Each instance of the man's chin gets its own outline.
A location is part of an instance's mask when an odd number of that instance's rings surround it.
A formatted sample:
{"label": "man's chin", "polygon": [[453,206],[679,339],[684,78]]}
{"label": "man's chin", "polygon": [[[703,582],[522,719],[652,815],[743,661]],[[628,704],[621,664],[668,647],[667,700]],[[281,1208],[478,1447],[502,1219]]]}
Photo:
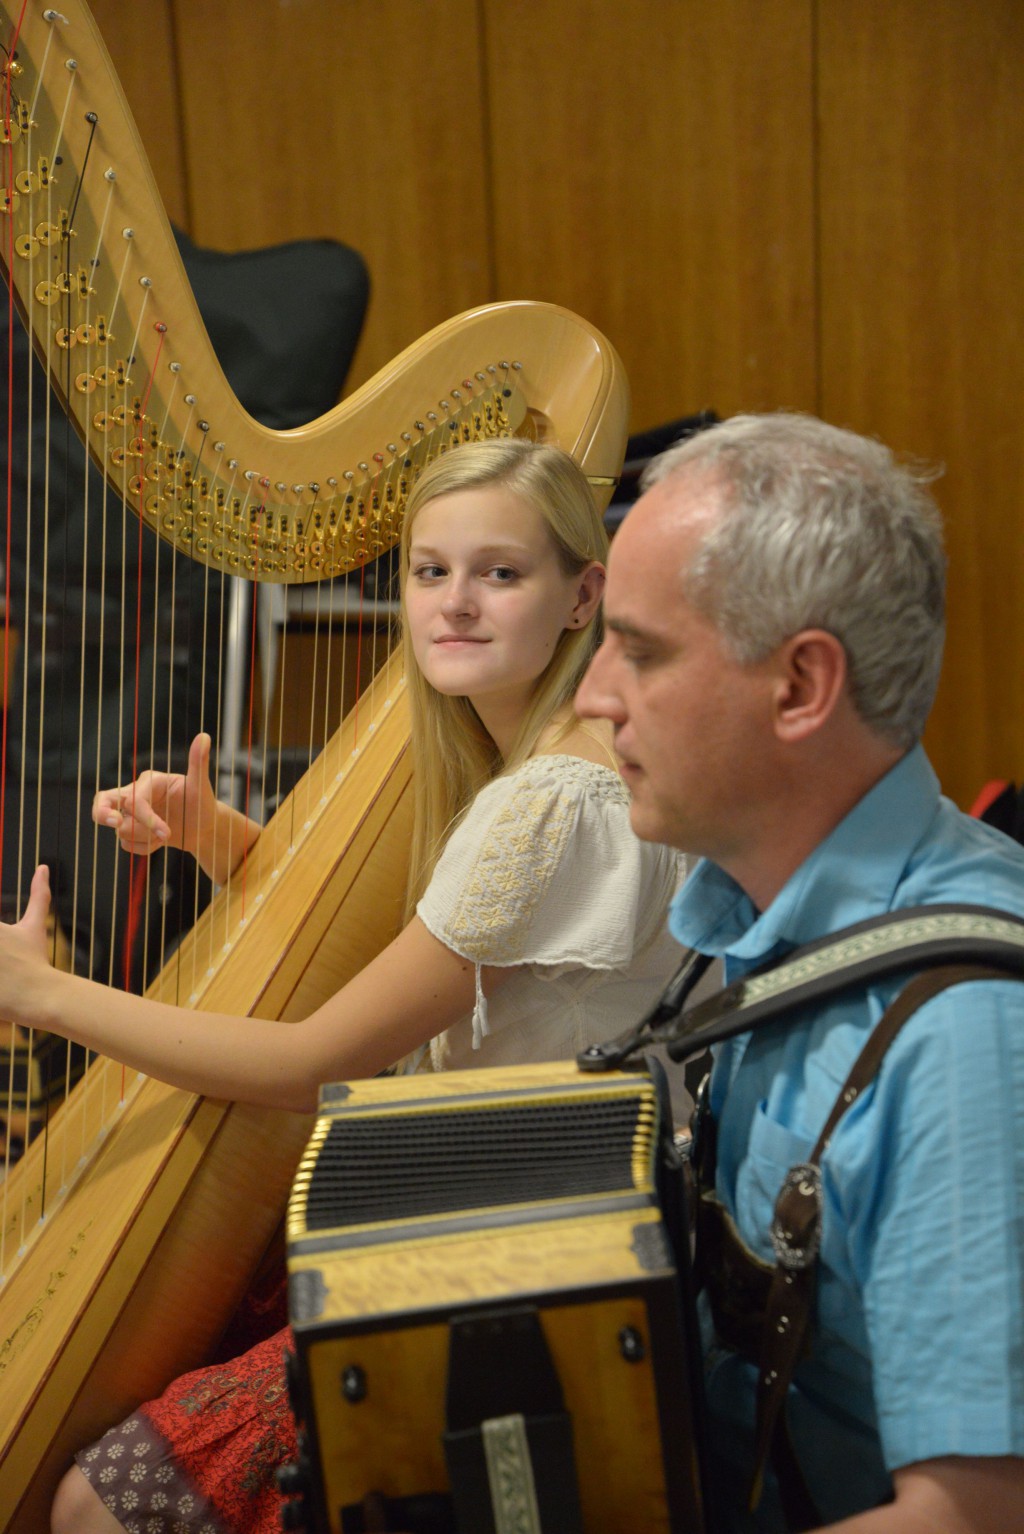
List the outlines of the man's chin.
{"label": "man's chin", "polygon": [[631,787],[630,821],[633,832],[640,839],[655,842],[665,842],[665,829],[662,825],[659,818],[649,805],[644,802],[643,797],[638,795],[635,789]]}

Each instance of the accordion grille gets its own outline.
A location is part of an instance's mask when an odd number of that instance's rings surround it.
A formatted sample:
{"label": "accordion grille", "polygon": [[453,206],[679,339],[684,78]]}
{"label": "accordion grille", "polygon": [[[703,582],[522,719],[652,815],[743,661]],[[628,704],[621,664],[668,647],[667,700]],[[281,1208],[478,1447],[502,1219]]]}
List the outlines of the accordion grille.
{"label": "accordion grille", "polygon": [[653,1112],[644,1094],[632,1094],[570,1102],[458,1106],[438,1111],[340,1116],[331,1123],[307,1172],[303,1225],[308,1232],[486,1208],[630,1192],[647,1185]]}

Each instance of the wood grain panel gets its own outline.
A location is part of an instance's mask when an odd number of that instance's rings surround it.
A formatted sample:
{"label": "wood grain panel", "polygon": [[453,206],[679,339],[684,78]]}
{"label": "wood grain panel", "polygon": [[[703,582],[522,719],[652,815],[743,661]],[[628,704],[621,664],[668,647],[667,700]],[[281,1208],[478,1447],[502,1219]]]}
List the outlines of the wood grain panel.
{"label": "wood grain panel", "polygon": [[90,5],[132,111],[167,212],[173,223],[187,230],[189,217],[183,138],[179,106],[179,90],[171,0],[147,0],[145,9],[125,7],[124,0],[90,0]]}
{"label": "wood grain panel", "polygon": [[745,408],[815,405],[812,27],[811,0],[726,0],[711,7],[696,0],[641,0],[597,6],[585,0],[523,0],[515,7],[487,11],[486,32],[498,295],[552,298],[598,323],[624,357],[634,396],[633,428],[645,428],[709,406],[724,415]]}
{"label": "wood grain panel", "polygon": [[1024,776],[1024,540],[1021,536],[1024,474],[1024,150],[1020,113],[1024,90],[1024,10],[1016,0],[859,0],[820,0],[820,163],[823,413],[831,419],[877,435],[897,449],[946,466],[936,489],[947,519],[950,559],[950,629],[943,683],[926,741],[946,791],[966,808],[988,776]]}
{"label": "wood grain panel", "polygon": [[988,775],[1024,776],[1024,682],[1010,660],[1024,640],[1024,556],[1018,531],[1024,475],[1024,292],[1024,146],[1018,123],[1024,71],[1024,11],[1016,0],[725,0],[712,8],[693,0],[523,0],[514,8],[424,6],[421,0],[156,0],[128,27],[120,0],[95,0],[95,9],[135,112],[169,210],[201,242],[227,249],[324,234],[351,242],[368,258],[375,290],[352,387],[449,313],[497,297],[548,298],[588,317],[618,345],[632,381],[634,431],[698,409],[811,408],[946,466],[938,491],[949,522],[951,632],[945,675],[928,742],[947,791],[964,804]]}
{"label": "wood grain panel", "polygon": [[178,40],[194,239],[219,249],[257,247],[298,238],[335,238],[357,248],[369,263],[373,292],[364,335],[347,386],[353,388],[434,325],[490,297],[476,6],[426,7],[418,0],[256,0],[212,6],[207,0],[173,0]]}

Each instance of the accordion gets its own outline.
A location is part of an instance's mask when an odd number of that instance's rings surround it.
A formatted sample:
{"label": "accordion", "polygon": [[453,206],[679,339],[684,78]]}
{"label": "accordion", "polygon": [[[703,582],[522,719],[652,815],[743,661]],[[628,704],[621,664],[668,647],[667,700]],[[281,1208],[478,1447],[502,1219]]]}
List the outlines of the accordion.
{"label": "accordion", "polygon": [[288,1212],[289,1307],[295,1347],[288,1360],[289,1388],[298,1429],[300,1461],[282,1472],[285,1526],[341,1534],[390,1529],[419,1534],[618,1534],[629,1529],[699,1534],[705,1529],[697,1351],[694,1346],[689,1251],[679,1159],[661,1105],[662,1092],[647,1068],[594,1077],[561,1063],[384,1078],[323,1087],[315,1129],[295,1180]]}

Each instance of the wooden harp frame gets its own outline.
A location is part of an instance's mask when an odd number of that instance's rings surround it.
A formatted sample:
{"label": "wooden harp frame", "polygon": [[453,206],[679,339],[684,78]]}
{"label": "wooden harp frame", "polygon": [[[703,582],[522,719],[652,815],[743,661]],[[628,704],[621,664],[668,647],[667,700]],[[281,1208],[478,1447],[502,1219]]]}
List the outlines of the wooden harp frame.
{"label": "wooden harp frame", "polygon": [[[524,302],[488,305],[452,319],[420,339],[330,414],[294,431],[274,432],[250,418],[232,395],[206,336],[134,124],[94,21],[79,0],[53,10],[2,2],[7,35],[0,154],[0,260],[37,353],[106,484],[89,517],[136,516],[190,557],[250,579],[305,583],[354,569],[396,540],[406,491],[428,459],[466,439],[513,432],[557,441],[574,455],[605,505],[622,463],[629,394],[616,352],[593,327],[561,307]],[[75,1451],[210,1352],[278,1225],[310,1122],[305,1117],[201,1099],[97,1060],[54,1120],[46,1149],[32,1145],[2,1190],[9,1268],[0,1277],[0,1528],[45,1531],[52,1491]],[[369,688],[361,739],[348,718],[266,828],[245,870],[220,892],[150,992],[191,1006],[291,1020],[314,1009],[385,945],[399,927],[411,809],[411,767],[400,665],[393,656]],[[195,983],[180,999],[182,961]]]}

